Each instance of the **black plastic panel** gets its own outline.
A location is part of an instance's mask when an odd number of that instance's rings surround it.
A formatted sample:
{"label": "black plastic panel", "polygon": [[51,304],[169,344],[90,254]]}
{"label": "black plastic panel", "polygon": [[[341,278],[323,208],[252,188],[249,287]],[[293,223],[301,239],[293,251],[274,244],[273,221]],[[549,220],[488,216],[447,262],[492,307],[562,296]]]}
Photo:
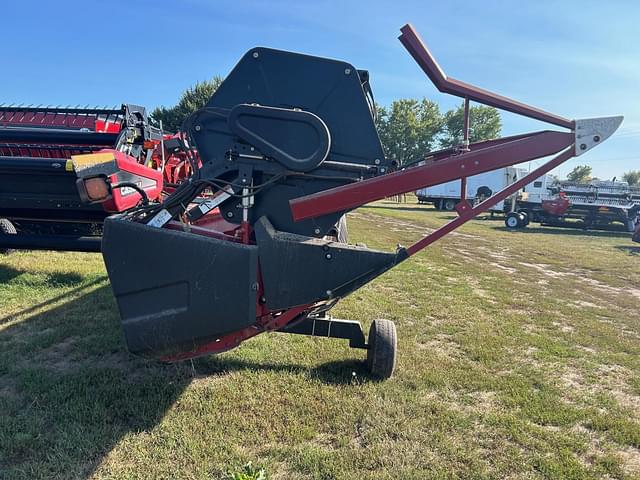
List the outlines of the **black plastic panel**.
{"label": "black plastic panel", "polygon": [[270,310],[275,310],[343,297],[395,265],[402,258],[397,254],[371,250],[366,248],[276,231],[264,216],[255,225],[256,238],[260,251],[260,262],[266,302]]}
{"label": "black plastic panel", "polygon": [[102,249],[110,280],[119,308],[128,348],[134,353],[156,356],[190,349],[224,334],[252,325],[256,320],[258,247],[219,240],[199,235],[165,229],[160,229],[111,217],[105,220]]}

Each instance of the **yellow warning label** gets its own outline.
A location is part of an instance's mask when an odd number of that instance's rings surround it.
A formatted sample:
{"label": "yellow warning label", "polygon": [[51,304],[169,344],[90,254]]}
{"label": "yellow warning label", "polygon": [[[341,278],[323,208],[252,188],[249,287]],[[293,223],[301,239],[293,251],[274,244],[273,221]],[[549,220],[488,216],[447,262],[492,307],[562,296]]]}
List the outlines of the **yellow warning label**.
{"label": "yellow warning label", "polygon": [[85,154],[79,155],[75,155],[71,156],[71,160],[67,161],[65,168],[68,172],[79,167],[87,167],[93,165],[109,162],[114,160],[113,154],[108,152],[103,153]]}

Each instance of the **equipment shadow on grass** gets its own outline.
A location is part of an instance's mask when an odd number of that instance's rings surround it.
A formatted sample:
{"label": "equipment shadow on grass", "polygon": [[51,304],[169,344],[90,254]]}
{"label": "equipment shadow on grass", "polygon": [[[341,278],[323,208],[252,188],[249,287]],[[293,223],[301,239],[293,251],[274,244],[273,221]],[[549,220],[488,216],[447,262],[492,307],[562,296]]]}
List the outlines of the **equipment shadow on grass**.
{"label": "equipment shadow on grass", "polygon": [[[191,382],[194,373],[191,362],[168,365],[135,357],[126,351],[114,300],[109,285],[97,286],[94,280],[64,294],[75,298],[0,330],[0,471],[4,472],[4,478],[24,478],[24,472],[30,472],[28,478],[90,478],[105,457],[122,438],[128,434],[149,431],[157,425]],[[347,384],[371,380],[363,362],[352,360],[332,362],[310,369],[293,364],[272,364],[223,356],[197,359],[193,365],[199,375],[213,375],[235,370],[265,370],[304,373],[329,384]],[[61,298],[55,297],[32,309],[46,308]],[[11,276],[5,267],[4,276]]]}
{"label": "equipment shadow on grass", "polygon": [[640,255],[640,246],[639,246],[638,246],[616,245],[615,248],[621,251],[626,252],[631,255]]}
{"label": "equipment shadow on grass", "polygon": [[189,369],[181,365],[165,365],[147,362],[130,355],[125,349],[110,287],[106,285],[82,294],[76,294],[75,299],[0,330],[0,447],[0,469],[7,478],[24,478],[24,472],[29,472],[28,478],[89,478],[105,456],[127,433],[151,430],[163,417],[191,380]]}
{"label": "equipment shadow on grass", "polygon": [[[39,303],[31,306],[20,311],[0,318],[0,325],[8,322],[18,317],[23,317],[32,313],[59,302],[66,298],[73,296],[85,290],[106,280],[106,276],[103,276],[86,283],[81,284],[73,289]],[[83,279],[80,275],[57,273],[49,276],[54,284],[60,286],[64,285],[71,286],[79,284]],[[6,283],[25,272],[4,266],[0,266],[0,283]]]}
{"label": "equipment shadow on grass", "polygon": [[4,265],[0,265],[0,283],[6,283],[12,280],[17,277],[23,273],[23,271],[12,268]]}
{"label": "equipment shadow on grass", "polygon": [[[39,283],[43,286],[74,286],[79,285],[85,281],[84,277],[76,273],[68,272],[41,272],[28,279],[28,283],[32,284]],[[30,274],[29,271],[17,269],[4,265],[0,265],[0,283],[8,283],[18,278],[24,274]]]}
{"label": "equipment shadow on grass", "polygon": [[348,385],[356,383],[375,382],[380,380],[376,377],[372,376],[367,367],[365,362],[353,359],[341,360],[324,363],[315,367],[311,368],[291,363],[270,363],[265,359],[264,363],[259,360],[253,361],[237,358],[232,358],[223,355],[202,358],[195,361],[193,366],[199,375],[213,375],[245,370],[252,371],[271,371],[287,373],[305,374],[311,379],[317,379],[329,385]]}

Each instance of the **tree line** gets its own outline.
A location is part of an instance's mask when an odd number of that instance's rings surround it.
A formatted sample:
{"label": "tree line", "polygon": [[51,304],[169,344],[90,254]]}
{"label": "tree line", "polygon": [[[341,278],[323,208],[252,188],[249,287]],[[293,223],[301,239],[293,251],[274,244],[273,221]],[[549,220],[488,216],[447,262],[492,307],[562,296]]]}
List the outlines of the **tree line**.
{"label": "tree line", "polygon": [[[464,110],[463,105],[443,113],[435,102],[424,98],[422,100],[414,99],[402,99],[394,101],[390,106],[376,106],[375,122],[385,154],[389,158],[396,160],[400,166],[419,160],[426,153],[435,149],[454,147],[461,144],[463,139]],[[158,125],[161,120],[164,130],[176,132],[180,130],[183,120],[191,113],[204,107],[223,80],[219,75],[209,80],[199,82],[184,91],[176,105],[169,107],[162,106],[154,109],[150,115],[152,121]],[[475,142],[500,137],[502,125],[499,112],[494,108],[480,105],[470,107],[469,142]],[[594,180],[591,167],[587,165],[578,165],[567,176],[567,181],[584,182]],[[631,185],[640,185],[640,169],[624,173],[622,179]]]}
{"label": "tree line", "polygon": [[[592,167],[587,165],[577,165],[567,176],[567,180],[574,182],[582,183],[599,180],[597,177],[592,176]],[[626,182],[631,186],[640,186],[640,170],[631,170],[624,173],[621,179]]]}
{"label": "tree line", "polygon": [[[375,122],[386,156],[397,161],[400,166],[419,159],[426,153],[437,148],[453,147],[462,143],[464,112],[463,106],[442,113],[436,103],[426,99],[401,99],[393,102],[389,107],[377,106],[375,113]],[[212,79],[197,83],[183,92],[176,105],[169,107],[162,106],[154,109],[150,115],[153,122],[158,126],[161,120],[164,130],[176,132],[181,129],[182,122],[191,113],[205,106],[207,102],[223,81],[222,77],[217,76]],[[471,142],[500,137],[501,128],[500,115],[495,108],[483,106],[472,106],[470,110],[469,138]]]}

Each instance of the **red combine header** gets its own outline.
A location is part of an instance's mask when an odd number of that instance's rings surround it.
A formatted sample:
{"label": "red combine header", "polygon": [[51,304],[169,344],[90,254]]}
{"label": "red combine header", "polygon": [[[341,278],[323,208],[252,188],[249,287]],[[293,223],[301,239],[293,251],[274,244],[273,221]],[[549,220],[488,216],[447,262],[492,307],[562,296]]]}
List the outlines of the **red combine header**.
{"label": "red combine header", "polygon": [[[269,331],[348,339],[351,347],[366,349],[371,373],[385,379],[394,372],[396,355],[396,330],[392,321],[373,320],[367,339],[359,322],[331,318],[330,311],[340,300],[569,159],[585,153],[608,138],[619,126],[623,117],[571,120],[515,101],[446,76],[413,28],[406,24],[399,39],[440,91],[465,99],[465,142],[459,147],[426,153],[426,163],[398,170],[393,159],[385,158],[374,122],[375,110],[368,72],[341,61],[264,48],[252,48],[241,59],[208,102],[185,120],[182,152],[194,170],[191,176],[159,201],[149,200],[105,220],[102,251],[118,306],[128,348],[138,355],[174,361],[225,351],[258,334]],[[348,244],[339,231],[344,215],[366,203],[457,179],[461,182],[462,199],[455,208],[459,216],[413,244],[387,252]],[[561,127],[475,143],[468,143],[469,105],[471,100]],[[466,199],[466,179],[470,176],[547,156],[546,163],[473,207]],[[113,153],[104,167],[103,152],[93,154],[98,160],[85,171],[77,161],[73,169],[91,200],[116,201],[114,189],[122,188],[122,180],[111,173],[121,165]],[[143,157],[147,131],[138,130]]]}

